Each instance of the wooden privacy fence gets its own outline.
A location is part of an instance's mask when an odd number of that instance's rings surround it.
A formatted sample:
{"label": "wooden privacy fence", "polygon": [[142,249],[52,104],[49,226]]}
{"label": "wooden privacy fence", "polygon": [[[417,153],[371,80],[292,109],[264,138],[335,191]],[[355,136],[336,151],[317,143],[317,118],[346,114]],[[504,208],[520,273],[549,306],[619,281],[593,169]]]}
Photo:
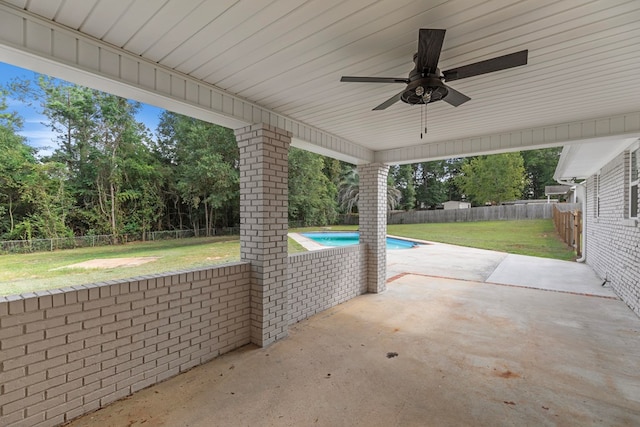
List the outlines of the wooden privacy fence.
{"label": "wooden privacy fence", "polygon": [[[532,203],[524,204],[477,207],[466,209],[393,211],[387,213],[387,224],[409,224],[465,222],[509,220],[541,219],[552,219],[552,208],[557,203]],[[338,224],[343,225],[358,225],[359,221],[358,214],[350,214],[339,217]],[[580,204],[574,203],[562,203],[558,205],[565,209],[580,209]]]}
{"label": "wooden privacy fence", "polygon": [[582,212],[578,209],[571,209],[570,206],[554,205],[553,212],[553,221],[556,229],[563,241],[568,245],[574,248],[577,256],[581,257],[582,221]]}
{"label": "wooden privacy fence", "polygon": [[[546,203],[531,203],[529,204],[523,204],[477,207],[466,209],[436,210],[419,210],[403,212],[389,212],[387,222],[389,224],[443,223],[508,220],[541,219],[552,219],[552,207],[556,204]],[[574,209],[579,207],[579,204],[561,204],[563,205],[570,206]]]}

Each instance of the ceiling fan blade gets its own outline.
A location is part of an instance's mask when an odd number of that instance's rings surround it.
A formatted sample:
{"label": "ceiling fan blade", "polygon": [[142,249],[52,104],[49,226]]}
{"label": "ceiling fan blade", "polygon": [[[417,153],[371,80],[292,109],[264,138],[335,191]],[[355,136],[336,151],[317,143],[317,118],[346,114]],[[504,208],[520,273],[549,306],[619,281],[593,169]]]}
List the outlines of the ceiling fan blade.
{"label": "ceiling fan blade", "polygon": [[405,90],[403,89],[402,91],[387,100],[373,109],[373,111],[379,110],[383,110],[389,107],[399,101],[400,101],[401,97]]}
{"label": "ceiling fan blade", "polygon": [[524,50],[518,52],[467,65],[442,72],[446,81],[452,81],[511,68],[527,64],[528,54],[528,50]]}
{"label": "ceiling fan blade", "polygon": [[361,77],[347,76],[343,76],[340,81],[343,82],[351,82],[374,83],[403,83],[408,84],[410,79],[404,78],[400,78],[378,77]]}
{"label": "ceiling fan blade", "polygon": [[443,99],[446,102],[455,107],[457,107],[462,104],[470,100],[470,98],[463,94],[450,87],[445,85],[447,87],[448,93]]}
{"label": "ceiling fan blade", "polygon": [[434,29],[419,29],[419,37],[418,50],[416,60],[416,70],[421,73],[424,72],[430,74],[434,74],[436,71],[445,35],[446,30]]}

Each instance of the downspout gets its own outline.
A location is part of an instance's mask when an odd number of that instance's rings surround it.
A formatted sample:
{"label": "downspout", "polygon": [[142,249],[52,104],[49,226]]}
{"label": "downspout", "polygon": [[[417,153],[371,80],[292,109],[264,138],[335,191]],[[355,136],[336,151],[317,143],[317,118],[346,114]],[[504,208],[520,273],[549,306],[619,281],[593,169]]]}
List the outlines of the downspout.
{"label": "downspout", "polygon": [[[579,263],[584,263],[586,260],[586,208],[587,210],[586,201],[586,184],[585,186],[586,180],[581,183],[569,182],[556,179],[557,182],[563,185],[574,186],[576,187],[576,192],[577,196],[580,196],[580,200],[582,205],[582,235],[581,244],[582,254],[580,258],[575,261]],[[581,191],[579,195],[577,190],[579,187]]]}

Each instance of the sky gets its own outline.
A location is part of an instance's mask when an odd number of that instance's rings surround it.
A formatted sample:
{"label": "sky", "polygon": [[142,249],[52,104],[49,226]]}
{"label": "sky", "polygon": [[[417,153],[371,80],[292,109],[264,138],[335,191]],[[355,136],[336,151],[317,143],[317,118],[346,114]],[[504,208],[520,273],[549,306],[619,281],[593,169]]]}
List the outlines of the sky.
{"label": "sky", "polygon": [[[23,127],[19,134],[25,137],[28,144],[32,147],[37,149],[40,156],[49,154],[56,148],[56,136],[47,126],[42,123],[48,119],[41,113],[42,109],[37,102],[28,105],[14,98],[8,97],[6,101],[8,105],[8,111],[15,111],[23,120]],[[0,87],[6,87],[13,80],[17,78],[36,81],[38,74],[32,71],[0,62]],[[159,116],[165,110],[145,104],[141,104],[141,108],[136,116],[138,121],[144,123],[154,134],[159,120]]]}

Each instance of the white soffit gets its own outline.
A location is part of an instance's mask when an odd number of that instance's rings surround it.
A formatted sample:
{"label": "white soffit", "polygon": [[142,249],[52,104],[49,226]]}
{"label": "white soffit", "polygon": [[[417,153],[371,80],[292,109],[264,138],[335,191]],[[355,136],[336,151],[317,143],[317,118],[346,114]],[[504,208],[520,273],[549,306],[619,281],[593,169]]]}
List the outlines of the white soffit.
{"label": "white soffit", "polygon": [[[563,131],[548,139],[548,130],[565,128],[573,124],[611,122],[626,117],[630,125],[608,127],[608,132],[579,135],[573,140],[636,133],[635,117],[640,115],[640,1],[630,0],[493,0],[380,0],[162,0],[0,0],[0,61],[15,61],[12,49],[35,57],[15,65],[35,64],[34,70],[46,73],[48,68],[66,69],[60,77],[74,81],[78,68],[88,81],[95,77],[110,81],[122,92],[132,91],[142,101],[187,113],[193,110],[212,121],[242,123],[260,120],[294,131],[294,143],[356,162],[377,161],[399,163],[450,156],[517,150],[562,144]],[[447,30],[439,67],[444,70],[528,48],[529,65],[452,82],[451,86],[473,99],[457,108],[439,101],[428,106],[428,134],[420,140],[420,107],[399,103],[382,112],[370,110],[403,88],[397,84],[340,83],[341,75],[406,77],[413,66],[419,28],[442,28]],[[218,99],[218,106],[193,98],[194,87]],[[154,87],[138,83],[153,69]]]}
{"label": "white soffit", "polygon": [[586,141],[581,141],[568,145],[564,146],[559,162],[554,175],[554,179],[568,182],[585,179],[594,174],[639,139],[635,138],[597,138]]}

